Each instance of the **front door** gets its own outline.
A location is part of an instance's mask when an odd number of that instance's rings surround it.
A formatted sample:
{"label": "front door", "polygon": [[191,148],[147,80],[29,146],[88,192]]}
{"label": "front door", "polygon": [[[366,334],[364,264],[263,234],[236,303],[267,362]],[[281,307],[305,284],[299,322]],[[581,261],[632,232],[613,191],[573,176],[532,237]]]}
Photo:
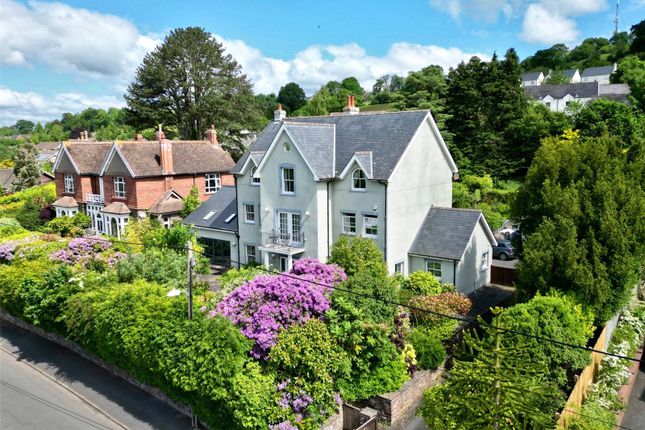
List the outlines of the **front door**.
{"label": "front door", "polygon": [[287,272],[288,270],[288,261],[287,257],[280,257],[280,271],[283,272]]}

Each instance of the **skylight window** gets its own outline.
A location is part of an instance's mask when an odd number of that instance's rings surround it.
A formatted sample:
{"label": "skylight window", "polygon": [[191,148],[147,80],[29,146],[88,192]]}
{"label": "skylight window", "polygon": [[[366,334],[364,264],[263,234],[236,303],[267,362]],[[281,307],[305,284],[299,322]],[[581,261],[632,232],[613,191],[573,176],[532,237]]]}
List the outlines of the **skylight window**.
{"label": "skylight window", "polygon": [[224,223],[225,222],[226,223],[230,223],[236,216],[236,214],[234,213],[230,215],[225,219]]}
{"label": "skylight window", "polygon": [[203,217],[203,220],[207,220],[211,218],[217,211],[210,211],[207,215]]}

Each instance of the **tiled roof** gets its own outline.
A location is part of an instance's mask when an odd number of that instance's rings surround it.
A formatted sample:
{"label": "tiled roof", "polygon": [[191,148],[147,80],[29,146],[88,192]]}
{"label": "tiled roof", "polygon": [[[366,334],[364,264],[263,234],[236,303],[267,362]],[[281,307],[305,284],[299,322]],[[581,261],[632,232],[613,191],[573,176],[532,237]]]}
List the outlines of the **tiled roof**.
{"label": "tiled roof", "polygon": [[537,86],[533,86],[525,87],[524,89],[527,95],[540,100],[544,98],[548,95],[555,99],[561,99],[568,94],[576,98],[591,98],[597,96],[599,93],[599,86],[598,82],[586,82],[584,83],[580,83],[562,84],[558,85],[554,84],[545,84]]}
{"label": "tiled roof", "polygon": [[[286,118],[280,122],[271,122],[260,134],[251,146],[250,151],[266,151],[283,123],[291,134],[298,133],[298,145],[316,172],[329,172],[331,162],[335,165],[334,177],[339,174],[356,153],[372,152],[372,178],[377,179],[388,179],[412,138],[428,114],[427,110],[416,111],[365,113],[350,115],[346,114],[314,117],[302,117]],[[247,152],[238,162],[232,173],[239,173],[249,156]],[[329,130],[332,124],[336,135],[331,135]],[[331,138],[335,136],[335,142],[323,140]],[[305,128],[305,124],[318,127]]]}
{"label": "tiled roof", "polygon": [[179,213],[183,209],[185,201],[173,190],[171,190],[164,193],[159,200],[152,205],[150,209],[150,213],[155,214],[164,214]]}
{"label": "tiled roof", "polygon": [[66,142],[65,146],[70,155],[80,172],[80,174],[98,174],[103,163],[112,145],[112,142]]}
{"label": "tiled roof", "polygon": [[538,79],[542,72],[538,71],[539,72],[530,72],[522,74],[521,78],[523,82],[524,81],[530,81]]}
{"label": "tiled roof", "polygon": [[237,202],[236,198],[235,187],[225,185],[187,217],[182,221],[186,225],[194,225],[195,227],[220,230],[235,232],[238,228],[237,211]]}
{"label": "tiled roof", "polygon": [[593,76],[608,75],[613,73],[615,69],[613,64],[608,66],[594,67],[584,69],[584,70],[581,75],[581,77],[588,77]]}
{"label": "tiled roof", "polygon": [[73,208],[78,207],[78,203],[77,202],[73,197],[69,196],[63,196],[52,203],[52,206],[58,207],[69,208]]}
{"label": "tiled roof", "polygon": [[431,207],[418,232],[409,252],[416,255],[456,260],[461,260],[475,228],[480,220],[485,221],[481,210],[435,207]]}
{"label": "tiled roof", "polygon": [[125,203],[121,202],[112,202],[106,206],[100,211],[104,213],[117,214],[130,214],[131,212],[127,205]]}
{"label": "tiled roof", "polygon": [[13,168],[4,168],[0,170],[0,185],[5,192],[12,190],[14,181],[17,179],[13,171]]}

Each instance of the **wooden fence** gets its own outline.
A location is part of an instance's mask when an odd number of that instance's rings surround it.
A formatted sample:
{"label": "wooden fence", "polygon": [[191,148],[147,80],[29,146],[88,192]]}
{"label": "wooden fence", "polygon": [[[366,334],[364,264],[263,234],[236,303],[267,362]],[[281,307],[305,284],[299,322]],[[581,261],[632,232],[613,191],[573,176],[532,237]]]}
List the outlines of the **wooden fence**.
{"label": "wooden fence", "polygon": [[[592,382],[593,384],[598,372],[600,363],[605,355],[597,352],[591,352],[591,362],[581,373],[560,415],[556,429],[564,429],[568,428],[569,422],[572,418],[579,415],[575,412],[579,411],[585,399],[587,390]],[[609,324],[604,327],[593,348],[602,351],[606,351],[612,331]]]}

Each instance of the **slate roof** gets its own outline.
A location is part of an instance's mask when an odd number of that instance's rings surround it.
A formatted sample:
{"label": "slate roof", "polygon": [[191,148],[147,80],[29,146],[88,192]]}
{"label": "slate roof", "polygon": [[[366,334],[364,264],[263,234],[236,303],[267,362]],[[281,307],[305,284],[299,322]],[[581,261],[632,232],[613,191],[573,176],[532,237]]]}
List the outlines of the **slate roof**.
{"label": "slate roof", "polygon": [[66,142],[65,146],[71,157],[81,174],[98,174],[103,163],[112,145],[112,142],[86,142],[82,143],[78,142]]}
{"label": "slate roof", "polygon": [[567,69],[563,71],[564,76],[565,76],[571,80],[578,70],[579,69]]}
{"label": "slate roof", "polygon": [[[291,130],[298,130],[299,139],[298,146],[304,153],[314,170],[322,172],[329,172],[329,164],[333,162],[336,170],[332,176],[318,176],[324,178],[338,175],[357,152],[372,152],[372,178],[377,179],[388,179],[415,133],[428,114],[426,109],[416,111],[392,112],[373,112],[350,115],[346,114],[327,116],[286,118],[280,122],[271,122],[261,133],[251,146],[250,151],[266,151],[283,123],[292,135]],[[335,132],[335,145],[322,140],[325,135],[329,137],[327,128],[315,127],[309,129],[303,128],[305,124],[318,126],[333,125]],[[249,156],[248,151],[238,162],[232,173],[240,173]]]}
{"label": "slate roof", "polygon": [[0,171],[0,185],[5,192],[10,192],[13,188],[13,183],[15,182],[16,178],[12,168],[2,168]]}
{"label": "slate roof", "polygon": [[604,75],[609,75],[613,73],[614,71],[614,65],[608,65],[610,66],[593,67],[584,69],[584,70],[581,75],[581,77],[586,77]]}
{"label": "slate roof", "polygon": [[480,219],[484,220],[481,210],[437,207],[431,207],[419,230],[411,247],[409,253],[417,255],[455,260],[460,261],[467,247],[473,232]]}
{"label": "slate roof", "polygon": [[74,208],[78,207],[78,203],[77,202],[73,197],[69,196],[63,196],[52,203],[52,206],[58,207],[69,208]]}
{"label": "slate roof", "polygon": [[330,178],[334,176],[333,165],[334,142],[335,129],[334,124],[318,124],[290,122],[286,124],[286,130],[294,139],[295,143],[302,152],[305,159],[309,161],[316,175],[320,178]]}
{"label": "slate roof", "polygon": [[543,72],[537,71],[539,72],[528,72],[521,75],[522,82],[523,81],[528,81],[537,80],[542,73]]}
{"label": "slate roof", "polygon": [[527,95],[540,100],[544,98],[548,95],[555,99],[561,99],[569,94],[575,98],[591,98],[597,96],[599,93],[599,86],[598,82],[584,82],[586,83],[554,84],[545,84],[537,86],[533,86],[525,87],[524,89]]}
{"label": "slate roof", "polygon": [[[237,204],[235,187],[231,186],[224,186],[202,204],[193,212],[182,221],[186,225],[194,225],[195,227],[228,231],[235,232],[238,228],[238,221],[236,216],[227,223],[226,221],[232,215],[237,214]],[[214,212],[209,218],[208,215],[212,212]],[[208,219],[203,218],[208,217]]]}

